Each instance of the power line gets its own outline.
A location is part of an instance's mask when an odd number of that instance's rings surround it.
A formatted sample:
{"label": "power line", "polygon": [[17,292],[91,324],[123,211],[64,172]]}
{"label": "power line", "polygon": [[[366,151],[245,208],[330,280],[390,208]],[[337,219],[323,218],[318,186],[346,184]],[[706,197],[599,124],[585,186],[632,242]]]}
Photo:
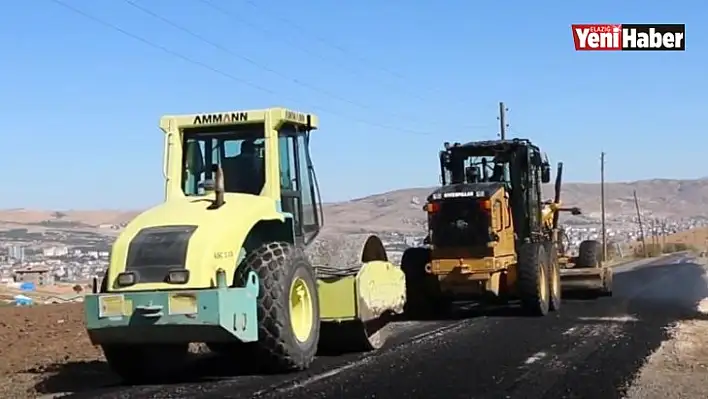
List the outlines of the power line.
{"label": "power line", "polygon": [[[372,60],[354,53],[348,49],[329,40],[321,36],[315,34],[310,31],[308,35],[321,43],[338,51],[356,59],[364,64],[384,72],[399,79],[407,80],[409,79],[398,72],[389,69],[380,65],[378,65]],[[282,22],[288,24],[302,32],[308,31],[303,26],[298,24],[294,21],[282,16],[271,10],[269,10],[268,15],[273,16]],[[243,0],[248,4],[255,8],[261,8],[261,5],[252,0]]]}
{"label": "power line", "polygon": [[260,63],[248,57],[233,51],[228,48],[216,43],[193,31],[138,4],[133,0],[122,0],[132,7],[166,24],[191,36],[202,42],[207,44],[232,56],[247,62],[252,65],[298,85],[332,98],[366,110],[372,110],[372,108],[365,105],[347,99],[334,93],[312,85],[295,78],[290,77],[274,69]]}
{"label": "power line", "polygon": [[[278,14],[278,11],[268,10],[267,16],[275,18],[286,24],[288,24],[301,32],[308,32],[308,35],[323,44],[359,61],[361,64],[369,66],[370,68],[379,70],[389,75],[405,81],[410,81],[411,79],[398,72],[385,67],[377,63],[373,60],[355,53],[349,49],[312,32],[307,30],[301,25],[290,19]],[[248,4],[255,8],[263,9],[260,4],[252,0],[243,0]],[[440,90],[433,88],[428,88],[429,91],[436,94],[440,94]]]}
{"label": "power line", "polygon": [[[323,61],[333,63],[354,75],[354,76],[367,78],[369,77],[352,67],[350,63],[342,62],[325,57],[321,53],[314,51],[307,46],[301,44],[294,40],[289,36],[275,33],[258,24],[253,23],[242,17],[237,13],[215,4],[210,0],[197,0],[208,7],[230,18],[237,20],[241,24],[260,31],[266,35],[280,42],[286,42],[306,53]],[[379,80],[388,86],[395,89],[399,90],[424,102],[430,101],[429,99],[422,96],[412,90],[406,90],[385,80]],[[355,65],[361,65],[360,62]],[[284,22],[289,23],[286,19]]]}
{"label": "power line", "polygon": [[[233,75],[190,57],[184,55],[169,48],[153,42],[113,24],[88,13],[80,9],[68,4],[61,0],[49,0],[79,15],[120,33],[144,44],[187,62],[205,69],[229,79],[267,93],[296,102],[301,100],[292,97],[282,96],[278,93],[272,90]],[[429,135],[433,132],[425,131],[421,131],[400,127],[387,125],[374,122],[341,113],[316,105],[305,103],[303,104],[317,110],[333,115],[347,118],[370,126],[414,134],[425,135]]]}
{"label": "power line", "polygon": [[[151,10],[140,5],[134,0],[122,0],[126,3],[137,10],[146,14],[211,46],[223,52],[273,74],[285,80],[290,81],[295,84],[309,89],[339,101],[344,102],[362,109],[376,112],[376,108],[354,101],[350,100],[335,93],[307,83],[301,80],[286,75],[274,69],[236,52],[209,39],[190,29],[183,26]],[[393,113],[392,111],[391,115],[409,119],[413,116],[409,114]],[[487,128],[482,126],[463,126],[469,128]],[[430,122],[416,116],[416,118],[422,121]],[[435,120],[431,122],[435,125]]]}

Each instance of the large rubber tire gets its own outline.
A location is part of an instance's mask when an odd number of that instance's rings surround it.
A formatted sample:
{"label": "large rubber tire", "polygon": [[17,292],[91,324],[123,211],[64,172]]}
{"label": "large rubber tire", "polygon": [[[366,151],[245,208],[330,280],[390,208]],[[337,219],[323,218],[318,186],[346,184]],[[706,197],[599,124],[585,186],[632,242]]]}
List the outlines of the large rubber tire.
{"label": "large rubber tire", "polygon": [[424,320],[437,318],[441,316],[445,309],[444,303],[439,288],[437,277],[428,274],[425,270],[426,265],[430,262],[431,256],[429,248],[420,247],[413,247],[405,250],[402,257],[401,264],[401,268],[404,273],[406,280],[406,302],[404,306],[404,315],[410,319],[422,319]]}
{"label": "large rubber tire", "polygon": [[595,240],[586,240],[580,243],[579,247],[576,267],[581,268],[590,268],[599,267],[602,262],[602,248],[601,243]]}
{"label": "large rubber tire", "polygon": [[[261,370],[274,373],[301,370],[308,368],[314,360],[320,333],[320,311],[315,273],[305,254],[301,249],[286,242],[270,242],[261,246],[246,256],[242,265],[237,268],[236,279],[244,284],[249,272],[254,271],[259,279],[259,291],[257,308],[258,316],[258,342],[253,347],[258,365]],[[312,321],[309,336],[303,341],[297,339],[291,320],[290,302],[291,290],[295,281],[304,282],[310,298]],[[238,359],[243,362],[249,359]]]}
{"label": "large rubber tire", "polygon": [[547,273],[549,284],[550,294],[549,311],[556,311],[560,310],[562,299],[562,295],[560,271],[560,267],[558,261],[558,251],[556,246],[551,242],[546,242],[544,245],[544,249],[548,258],[548,273]]}
{"label": "large rubber tire", "polygon": [[549,269],[548,264],[549,260],[542,243],[534,242],[523,244],[520,249],[518,259],[518,291],[521,302],[521,306],[524,313],[534,316],[544,316],[549,312],[550,302],[548,272]]}
{"label": "large rubber tire", "polygon": [[114,345],[102,345],[103,352],[110,369],[120,377],[126,384],[141,384],[170,382],[174,380],[180,370],[185,364],[188,353],[188,344],[116,344]]}

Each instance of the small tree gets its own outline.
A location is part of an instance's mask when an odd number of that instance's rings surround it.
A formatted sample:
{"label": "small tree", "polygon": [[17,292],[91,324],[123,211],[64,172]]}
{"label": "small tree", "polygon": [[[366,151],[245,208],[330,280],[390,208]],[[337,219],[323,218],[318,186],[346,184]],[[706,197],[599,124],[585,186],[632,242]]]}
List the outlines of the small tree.
{"label": "small tree", "polygon": [[73,287],[73,291],[78,294],[82,292],[83,291],[83,287],[81,285],[77,284],[74,286]]}
{"label": "small tree", "polygon": [[52,213],[52,216],[57,219],[61,219],[67,216],[68,215],[64,213],[59,211],[57,211]]}
{"label": "small tree", "polygon": [[611,260],[619,257],[618,244],[615,242],[611,242],[607,243],[607,259],[605,260]]}
{"label": "small tree", "polygon": [[677,249],[679,248],[681,243],[667,243],[663,245],[662,252],[667,254],[677,252],[681,249]]}

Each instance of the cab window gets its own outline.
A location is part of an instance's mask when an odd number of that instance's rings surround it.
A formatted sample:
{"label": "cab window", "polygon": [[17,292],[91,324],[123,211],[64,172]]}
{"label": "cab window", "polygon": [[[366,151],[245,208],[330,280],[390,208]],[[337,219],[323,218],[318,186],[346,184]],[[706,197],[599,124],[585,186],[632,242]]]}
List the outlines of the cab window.
{"label": "cab window", "polygon": [[224,173],[224,180],[225,192],[259,195],[265,184],[265,157],[263,131],[263,126],[248,126],[242,127],[219,127],[219,129],[186,129],[183,133],[183,147],[184,151],[182,187],[185,194],[190,196],[203,194],[203,185],[205,181],[214,179],[212,165],[220,165]]}
{"label": "cab window", "polygon": [[296,190],[298,189],[296,185],[297,181],[294,174],[295,170],[294,144],[292,139],[286,136],[280,136],[279,141],[280,184],[283,190]]}
{"label": "cab window", "polygon": [[309,153],[309,134],[287,126],[279,131],[279,151],[281,175],[281,201],[283,211],[292,214],[294,222],[296,236],[307,244],[318,234],[321,224],[321,203],[318,192],[316,179]]}

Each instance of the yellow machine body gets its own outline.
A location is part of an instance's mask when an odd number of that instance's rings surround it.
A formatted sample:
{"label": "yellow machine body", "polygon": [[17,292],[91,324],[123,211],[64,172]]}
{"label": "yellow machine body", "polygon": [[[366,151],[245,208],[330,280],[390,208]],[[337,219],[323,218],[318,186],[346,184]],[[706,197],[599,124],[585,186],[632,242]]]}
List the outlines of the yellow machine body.
{"label": "yellow machine body", "polygon": [[455,296],[474,296],[489,293],[496,295],[503,293],[511,294],[516,280],[515,266],[516,262],[516,255],[514,237],[514,226],[512,218],[511,206],[505,187],[499,187],[488,196],[480,199],[479,206],[490,215],[488,229],[499,239],[474,247],[463,246],[439,248],[431,244],[431,258],[428,271],[439,279],[441,292]]}
{"label": "yellow machine body", "polygon": [[[264,264],[279,255],[296,261],[283,261],[293,274],[289,302],[280,305],[290,309],[290,316],[284,310],[267,317],[281,318],[278,323],[292,322],[294,332],[296,316],[309,321],[304,329],[306,337],[309,327],[322,347],[328,342],[334,348],[350,347],[359,350],[376,349],[382,342],[376,335],[384,316],[402,312],[406,296],[404,273],[390,262],[381,240],[376,235],[364,234],[345,237],[324,237],[320,234],[324,219],[318,185],[309,152],[310,132],[319,128],[316,115],[280,108],[166,116],[160,119],[160,128],[164,133],[163,173],[165,181],[165,201],[140,214],[127,225],[113,244],[109,266],[100,288],[86,297],[85,310],[88,333],[94,344],[102,345],[110,363],[127,375],[137,368],[151,374],[148,366],[138,367],[143,360],[119,361],[120,353],[109,350],[117,345],[180,344],[203,342],[217,346],[238,343],[257,343],[267,350],[279,350],[263,340],[261,298],[280,280],[278,273],[246,271],[249,255],[271,248],[289,248],[289,256],[279,249],[256,260]],[[313,344],[302,344],[301,354],[287,356],[277,366],[292,362],[288,367],[306,368],[314,357]],[[259,172],[248,172],[232,165],[248,165]],[[240,188],[236,183],[250,176],[252,181]],[[249,148],[247,161],[239,157]],[[311,294],[307,284],[309,277],[313,281]],[[283,340],[292,339],[286,329]],[[288,294],[279,293],[271,298],[281,298]],[[301,359],[299,364],[286,359]]]}
{"label": "yellow machine body", "polygon": [[444,143],[444,149],[439,152],[441,184],[426,199],[428,233],[423,246],[410,248],[403,253],[402,266],[406,276],[408,297],[406,312],[417,317],[435,317],[445,313],[453,302],[467,300],[481,300],[485,302],[506,303],[510,300],[518,300],[523,311],[530,315],[542,316],[559,309],[561,304],[558,266],[551,240],[546,231],[547,220],[552,217],[544,205],[541,188],[542,184],[550,182],[550,165],[547,158],[529,139],[487,140],[464,143]]}

